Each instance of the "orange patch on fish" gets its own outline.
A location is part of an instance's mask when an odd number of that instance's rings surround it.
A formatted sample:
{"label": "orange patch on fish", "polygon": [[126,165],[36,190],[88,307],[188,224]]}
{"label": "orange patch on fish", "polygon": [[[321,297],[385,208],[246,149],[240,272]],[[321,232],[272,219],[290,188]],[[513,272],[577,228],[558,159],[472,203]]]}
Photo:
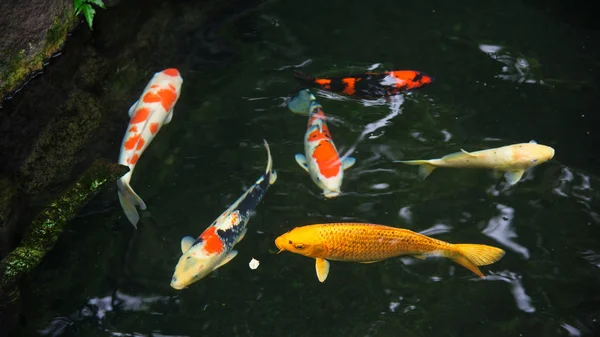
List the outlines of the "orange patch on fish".
{"label": "orange patch on fish", "polygon": [[146,93],[143,98],[143,102],[148,103],[152,103],[159,102],[161,101],[161,97],[156,93],[151,91],[147,93]]}
{"label": "orange patch on fish", "polygon": [[163,71],[163,73],[169,76],[176,77],[174,76],[179,76],[180,74],[178,70],[174,68],[168,68]]}
{"label": "orange patch on fish", "polygon": [[315,79],[315,83],[324,87],[324,88],[328,89],[330,88],[331,80],[332,79]]}
{"label": "orange patch on fish", "polygon": [[158,122],[154,122],[150,124],[149,129],[152,134],[156,134],[158,131],[159,127],[159,123]]}
{"label": "orange patch on fish", "polygon": [[137,148],[135,149],[140,150],[141,150],[145,144],[145,140],[142,138],[140,138],[137,144]]}
{"label": "orange patch on fish", "polygon": [[177,98],[177,95],[175,90],[166,89],[162,89],[158,91],[158,95],[160,96],[162,100],[161,103],[164,108],[167,112],[170,111],[174,103]]}
{"label": "orange patch on fish", "polygon": [[126,150],[131,150],[135,147],[137,143],[140,138],[141,134],[136,134],[138,135],[132,135],[123,145]]}
{"label": "orange patch on fish", "polygon": [[171,90],[176,91],[176,87],[169,83],[168,85]]}
{"label": "orange patch on fish", "polygon": [[138,130],[137,125],[133,125],[135,126],[132,126],[129,130],[130,133],[134,133],[138,132]]}
{"label": "orange patch on fish", "polygon": [[202,233],[200,237],[205,243],[203,248],[210,254],[218,253],[222,252],[223,248],[223,244],[221,240],[218,236],[216,232],[216,227],[212,226]]}
{"label": "orange patch on fish", "polygon": [[332,143],[328,141],[323,141],[316,147],[312,155],[312,156],[316,161],[319,168],[320,173],[327,178],[334,177],[339,173],[341,166],[339,155],[336,150]]}
{"label": "orange patch on fish", "polygon": [[145,121],[148,117],[150,113],[150,109],[149,108],[143,107],[136,111],[134,115],[131,119],[130,122],[130,124],[136,124]]}
{"label": "orange patch on fish", "polygon": [[343,93],[344,93],[348,95],[352,95],[356,92],[355,87],[355,85],[357,81],[355,78],[345,78],[341,80],[344,85]]}
{"label": "orange patch on fish", "polygon": [[135,165],[139,159],[139,155],[137,154],[138,153],[134,154],[131,158],[129,162],[131,165]]}

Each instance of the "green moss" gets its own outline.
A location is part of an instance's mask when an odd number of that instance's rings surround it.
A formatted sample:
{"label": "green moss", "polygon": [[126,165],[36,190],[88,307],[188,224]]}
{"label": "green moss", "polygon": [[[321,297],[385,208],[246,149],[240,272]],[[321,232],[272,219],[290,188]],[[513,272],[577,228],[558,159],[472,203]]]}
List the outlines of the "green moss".
{"label": "green moss", "polygon": [[72,167],[78,160],[78,153],[95,133],[102,120],[99,101],[94,95],[78,89],[74,89],[65,103],[61,108],[65,112],[57,116],[49,123],[39,137],[31,153],[24,163],[21,169],[25,191],[32,192],[50,185],[51,183],[67,178]]}
{"label": "green moss", "polygon": [[61,49],[66,39],[69,30],[76,23],[77,18],[73,13],[73,9],[69,6],[61,16],[55,18],[52,26],[48,28],[44,45],[38,52],[31,56],[25,57],[25,50],[16,51],[13,55],[7,55],[4,64],[0,64],[0,103],[4,95],[9,92],[14,91],[20,84],[24,82],[31,73],[42,68],[45,60]]}
{"label": "green moss", "polygon": [[8,303],[15,299],[19,292],[17,285],[19,279],[39,264],[43,257],[54,245],[68,221],[74,217],[80,208],[84,205],[107,183],[115,180],[129,171],[127,167],[100,159],[93,163],[89,169],[62,195],[50,203],[30,225],[20,245],[0,262],[0,303]]}

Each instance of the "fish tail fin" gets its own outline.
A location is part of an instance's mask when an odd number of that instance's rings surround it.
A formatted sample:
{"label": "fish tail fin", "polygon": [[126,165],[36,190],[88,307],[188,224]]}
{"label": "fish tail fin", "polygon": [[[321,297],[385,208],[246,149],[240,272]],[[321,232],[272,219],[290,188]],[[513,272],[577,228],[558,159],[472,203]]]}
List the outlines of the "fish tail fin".
{"label": "fish tail fin", "polygon": [[294,96],[288,101],[288,107],[292,112],[304,115],[309,115],[311,107],[311,103],[316,99],[309,89],[301,90]]}
{"label": "fish tail fin", "polygon": [[453,246],[456,250],[458,254],[456,254],[452,257],[450,257],[453,261],[459,264],[473,272],[482,278],[484,277],[478,266],[488,265],[498,261],[504,256],[505,252],[499,248],[491,246],[478,244],[454,244]]}
{"label": "fish tail fin", "polygon": [[316,78],[313,76],[307,74],[300,71],[294,71],[293,75],[296,80],[302,83],[309,85],[314,85]]}
{"label": "fish tail fin", "polygon": [[423,179],[427,178],[436,168],[436,166],[432,165],[430,160],[411,160],[409,161],[398,161],[398,162],[409,165],[415,165],[419,166],[419,173],[418,173],[420,178]]}
{"label": "fish tail fin", "polygon": [[126,216],[135,228],[137,228],[137,223],[139,220],[139,215],[137,211],[136,206],[142,210],[146,209],[146,206],[143,200],[135,193],[131,187],[128,182],[123,182],[122,180],[118,180],[118,195],[120,203],[123,209]]}
{"label": "fish tail fin", "polygon": [[265,173],[265,175],[270,175],[269,185],[270,183],[271,185],[275,183],[277,179],[277,173],[276,171],[272,169],[273,164],[272,157],[271,155],[269,146],[267,141],[263,139],[265,148],[266,148],[268,156],[268,160],[267,167]]}

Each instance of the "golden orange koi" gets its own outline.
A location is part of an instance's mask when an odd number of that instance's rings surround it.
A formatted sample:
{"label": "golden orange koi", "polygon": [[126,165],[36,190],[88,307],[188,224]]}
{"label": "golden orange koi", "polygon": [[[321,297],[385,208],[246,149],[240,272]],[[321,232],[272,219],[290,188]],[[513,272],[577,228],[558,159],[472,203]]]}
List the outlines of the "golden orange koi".
{"label": "golden orange koi", "polygon": [[375,224],[357,223],[332,223],[330,224],[317,224],[297,227],[277,238],[274,242],[280,251],[288,251],[316,259],[316,273],[320,282],[325,282],[329,272],[329,264],[328,260],[367,263],[378,262],[386,259],[403,255],[410,255],[424,260],[427,256],[440,256],[448,258],[461,265],[483,278],[484,276],[477,266],[492,264],[498,260],[506,253],[501,249],[490,246],[478,244],[453,244],[432,238],[409,230]]}

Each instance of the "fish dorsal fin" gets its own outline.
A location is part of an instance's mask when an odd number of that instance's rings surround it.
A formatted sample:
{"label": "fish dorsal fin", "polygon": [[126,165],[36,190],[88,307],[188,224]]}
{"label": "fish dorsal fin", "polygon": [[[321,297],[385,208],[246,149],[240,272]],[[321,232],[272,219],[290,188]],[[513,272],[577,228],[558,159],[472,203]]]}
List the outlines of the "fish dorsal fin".
{"label": "fish dorsal fin", "polygon": [[307,163],[307,160],[305,156],[301,154],[296,154],[295,157],[295,159],[299,166],[303,168],[306,172],[310,172],[309,171]]}
{"label": "fish dorsal fin", "polygon": [[236,250],[233,250],[227,254],[221,263],[220,263],[214,268],[215,270],[221,267],[231,261],[238,253]]}
{"label": "fish dorsal fin", "polygon": [[195,241],[196,240],[192,237],[190,236],[186,236],[182,238],[181,243],[181,247],[182,253],[184,253],[188,251]]}
{"label": "fish dorsal fin", "polygon": [[133,117],[134,111],[135,113],[135,108],[139,101],[138,99],[137,101],[135,101],[128,111],[129,117]]}
{"label": "fish dorsal fin", "polygon": [[315,263],[317,277],[321,283],[325,281],[328,276],[329,272],[330,264],[327,260],[320,258],[316,258],[316,265]]}
{"label": "fish dorsal fin", "polygon": [[536,144],[538,143],[534,140],[530,140],[529,143],[532,144]]}
{"label": "fish dorsal fin", "polygon": [[347,157],[342,160],[342,169],[345,170],[349,169],[351,167],[356,163],[356,159],[353,157]]}
{"label": "fish dorsal fin", "polygon": [[461,152],[469,156],[474,157],[478,157],[478,155],[476,154],[470,153],[463,149],[460,149]]}
{"label": "fish dorsal fin", "polygon": [[517,183],[522,177],[524,173],[524,170],[519,170],[521,171],[510,171],[505,173],[504,175],[507,181],[510,185],[513,185]]}

